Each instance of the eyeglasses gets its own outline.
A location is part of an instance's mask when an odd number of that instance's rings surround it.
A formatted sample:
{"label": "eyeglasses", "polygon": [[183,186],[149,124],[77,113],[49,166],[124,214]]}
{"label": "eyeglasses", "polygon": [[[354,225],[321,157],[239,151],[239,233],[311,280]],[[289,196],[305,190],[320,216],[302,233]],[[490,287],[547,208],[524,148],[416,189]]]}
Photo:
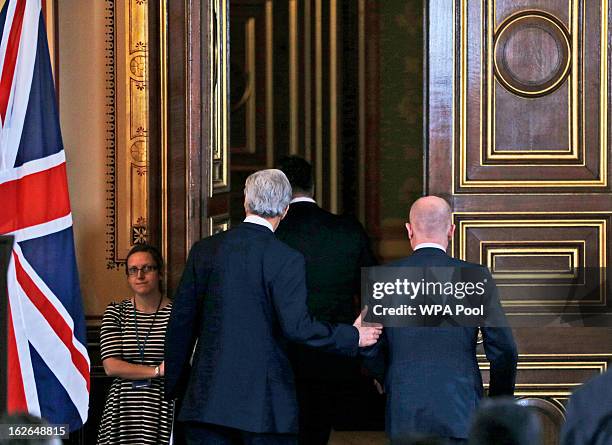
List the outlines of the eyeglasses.
{"label": "eyeglasses", "polygon": [[127,275],[131,277],[136,276],[142,271],[145,275],[157,270],[157,266],[151,265],[145,265],[140,268],[134,266],[127,269]]}

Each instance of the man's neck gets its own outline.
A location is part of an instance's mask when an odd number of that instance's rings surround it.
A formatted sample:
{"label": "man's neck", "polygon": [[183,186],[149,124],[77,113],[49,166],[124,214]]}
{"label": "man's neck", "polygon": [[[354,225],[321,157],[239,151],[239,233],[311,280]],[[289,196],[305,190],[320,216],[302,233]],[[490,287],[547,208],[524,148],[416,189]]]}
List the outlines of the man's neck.
{"label": "man's neck", "polygon": [[448,247],[448,240],[446,239],[443,240],[439,239],[421,239],[413,238],[411,241],[411,246],[413,250],[424,247],[441,247],[445,252]]}
{"label": "man's neck", "polygon": [[315,203],[316,205],[316,202],[312,197],[311,195],[301,194],[296,194],[292,196],[291,204],[298,202],[304,202]]}
{"label": "man's neck", "polygon": [[247,211],[246,214],[247,217],[256,217],[266,221],[272,226],[272,230],[275,231],[277,228],[282,218],[280,216],[272,217],[273,218],[264,217],[257,215],[254,214]]}

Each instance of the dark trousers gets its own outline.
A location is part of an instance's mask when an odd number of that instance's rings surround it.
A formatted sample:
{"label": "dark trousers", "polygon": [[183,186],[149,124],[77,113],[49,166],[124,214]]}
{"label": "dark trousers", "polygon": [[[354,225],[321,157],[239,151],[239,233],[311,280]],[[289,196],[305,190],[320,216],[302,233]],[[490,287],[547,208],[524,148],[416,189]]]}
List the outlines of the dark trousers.
{"label": "dark trousers", "polygon": [[[362,405],[370,402],[362,388],[360,380],[348,372],[345,379],[296,379],[296,389],[299,408],[299,445],[327,445],[332,429],[343,430],[375,429],[364,420],[357,411],[366,412]],[[381,420],[384,414],[380,409],[381,421],[380,428],[384,427]],[[368,384],[374,393],[373,385],[368,380]]]}
{"label": "dark trousers", "polygon": [[299,445],[327,445],[331,432],[334,414],[337,407],[335,389],[329,382],[318,380],[296,380],[296,389],[299,408]]}
{"label": "dark trousers", "polygon": [[187,422],[182,425],[186,445],[297,445],[297,435],[289,434],[259,433],[253,433],[223,426],[204,423],[192,422]]}

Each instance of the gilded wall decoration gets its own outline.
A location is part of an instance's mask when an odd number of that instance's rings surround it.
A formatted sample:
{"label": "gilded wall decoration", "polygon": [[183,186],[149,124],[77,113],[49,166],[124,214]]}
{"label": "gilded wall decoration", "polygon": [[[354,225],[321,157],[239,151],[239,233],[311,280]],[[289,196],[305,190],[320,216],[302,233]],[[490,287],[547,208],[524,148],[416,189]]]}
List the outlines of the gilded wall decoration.
{"label": "gilded wall decoration", "polygon": [[107,154],[107,268],[115,268],[124,263],[126,254],[133,245],[147,242],[147,228],[148,112],[148,37],[147,0],[106,0],[106,22]]}
{"label": "gilded wall decoration", "polygon": [[229,191],[229,145],[228,141],[229,131],[228,125],[229,117],[228,106],[229,102],[228,77],[229,42],[227,38],[229,25],[228,4],[227,0],[212,0],[213,6],[210,27],[211,31],[209,44],[212,49],[212,59],[210,76],[211,82],[210,115],[211,123],[210,142],[211,146],[210,189],[212,194]]}

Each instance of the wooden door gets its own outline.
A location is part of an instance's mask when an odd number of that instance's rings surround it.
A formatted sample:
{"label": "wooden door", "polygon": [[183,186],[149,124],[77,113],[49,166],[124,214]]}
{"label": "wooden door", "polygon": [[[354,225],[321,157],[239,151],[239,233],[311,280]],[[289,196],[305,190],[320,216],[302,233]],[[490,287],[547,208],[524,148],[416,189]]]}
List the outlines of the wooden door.
{"label": "wooden door", "polygon": [[[565,287],[539,286],[554,270],[556,275],[573,274],[577,268],[591,268],[604,274],[611,253],[612,197],[610,179],[609,109],[610,105],[609,5],[606,0],[438,0],[429,2],[426,19],[427,28],[426,63],[426,193],[448,196],[453,205],[456,234],[451,247],[455,257],[488,265],[496,277],[505,309],[512,323],[527,326],[514,329],[520,354],[517,394],[524,404],[536,407],[542,415],[547,444],[556,444],[564,415],[564,406],[571,391],[589,377],[605,371],[612,357],[612,330],[604,327],[563,326],[558,317],[577,304]],[[605,311],[610,299],[609,290],[604,285],[592,304],[593,310]],[[486,375],[487,363],[481,355],[482,368]]]}

